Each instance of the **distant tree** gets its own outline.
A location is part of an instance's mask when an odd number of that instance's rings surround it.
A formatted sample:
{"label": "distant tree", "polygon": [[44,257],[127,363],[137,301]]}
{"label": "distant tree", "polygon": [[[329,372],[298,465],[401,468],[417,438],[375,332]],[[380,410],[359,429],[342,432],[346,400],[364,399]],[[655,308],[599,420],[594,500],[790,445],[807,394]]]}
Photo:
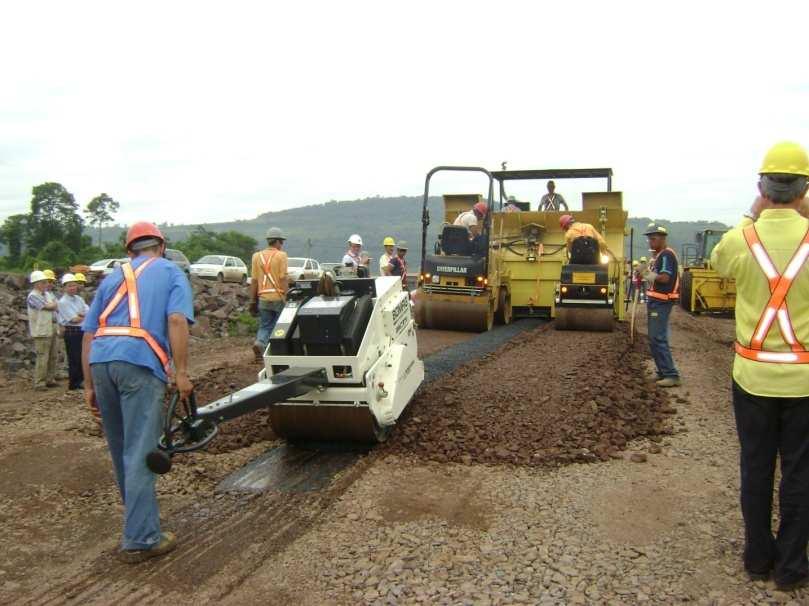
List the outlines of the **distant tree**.
{"label": "distant tree", "polygon": [[119,210],[119,203],[104,192],[91,200],[87,205],[84,212],[90,217],[89,223],[98,227],[98,246],[100,247],[102,243],[102,231],[104,225],[113,221],[115,213]]}
{"label": "distant tree", "polygon": [[21,259],[23,245],[27,239],[28,219],[28,214],[16,214],[8,217],[0,228],[0,243],[4,244],[8,247],[7,264],[12,267],[17,267]]}
{"label": "distant tree", "polygon": [[75,263],[77,258],[76,252],[61,241],[55,240],[45,245],[37,254],[36,259],[39,267],[50,267],[64,269]]}
{"label": "distant tree", "polygon": [[73,251],[80,251],[83,226],[83,220],[78,213],[79,207],[74,197],[65,187],[58,183],[49,182],[34,187],[32,191],[31,210],[28,220],[27,241],[26,243],[34,254],[43,248],[50,242],[57,241],[64,244]]}

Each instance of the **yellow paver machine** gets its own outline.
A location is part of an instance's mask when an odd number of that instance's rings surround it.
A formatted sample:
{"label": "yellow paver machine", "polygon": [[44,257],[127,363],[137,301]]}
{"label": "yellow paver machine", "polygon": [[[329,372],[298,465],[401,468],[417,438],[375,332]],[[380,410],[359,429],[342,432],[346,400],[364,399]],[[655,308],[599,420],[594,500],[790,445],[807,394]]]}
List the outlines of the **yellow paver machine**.
{"label": "yellow paver machine", "polygon": [[713,313],[730,314],[735,310],[736,287],[735,280],[721,277],[711,265],[710,258],[712,250],[721,239],[726,230],[707,229],[696,233],[695,243],[684,244],[681,253],[683,269],[681,278],[680,301],[683,308],[690,313]]}
{"label": "yellow paver machine", "polygon": [[[506,323],[513,318],[534,317],[557,318],[557,327],[562,329],[611,330],[615,318],[623,319],[625,288],[624,240],[628,215],[623,209],[621,192],[611,192],[612,170],[608,168],[590,169],[507,170],[489,172],[482,168],[466,167],[437,167],[427,175],[424,199],[420,291],[416,306],[416,322],[423,327],[482,331],[490,329],[495,320]],[[476,194],[444,195],[444,226],[433,250],[427,251],[428,202],[430,177],[440,170],[480,171],[491,178],[487,203],[490,209],[477,244],[471,249],[464,248],[462,232],[451,224],[458,214],[484,198]],[[606,191],[582,193],[581,210],[553,211],[530,211],[530,204],[509,200],[508,188],[512,181],[606,178]],[[593,259],[587,263],[571,263],[558,219],[567,212],[577,221],[591,223],[604,237],[613,256]],[[496,195],[491,191],[491,179],[497,182]],[[461,250],[454,247],[454,242],[461,242]]]}

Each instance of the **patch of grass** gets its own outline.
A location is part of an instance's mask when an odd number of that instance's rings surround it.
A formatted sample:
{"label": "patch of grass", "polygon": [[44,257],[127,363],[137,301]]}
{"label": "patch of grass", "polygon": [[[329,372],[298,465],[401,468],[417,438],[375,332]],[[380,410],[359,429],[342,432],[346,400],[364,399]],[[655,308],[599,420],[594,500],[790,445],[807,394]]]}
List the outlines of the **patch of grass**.
{"label": "patch of grass", "polygon": [[242,312],[238,317],[228,322],[228,333],[232,336],[248,336],[252,334],[255,334],[258,328],[258,319],[247,312]]}

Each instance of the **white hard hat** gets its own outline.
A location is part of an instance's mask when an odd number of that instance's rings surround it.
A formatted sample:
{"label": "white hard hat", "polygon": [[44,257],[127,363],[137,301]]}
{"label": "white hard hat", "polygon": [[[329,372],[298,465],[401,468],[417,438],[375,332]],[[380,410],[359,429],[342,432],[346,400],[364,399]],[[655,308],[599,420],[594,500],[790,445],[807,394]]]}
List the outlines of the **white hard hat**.
{"label": "white hard hat", "polygon": [[362,238],[357,234],[352,234],[348,240],[349,245],[350,244],[356,244],[362,246],[363,244]]}
{"label": "white hard hat", "polygon": [[34,270],[30,275],[29,280],[32,284],[40,281],[47,280],[47,278],[44,273],[45,272],[38,270]]}
{"label": "white hard hat", "polygon": [[76,282],[76,278],[74,274],[70,273],[66,273],[62,276],[61,283],[63,285],[73,282]]}

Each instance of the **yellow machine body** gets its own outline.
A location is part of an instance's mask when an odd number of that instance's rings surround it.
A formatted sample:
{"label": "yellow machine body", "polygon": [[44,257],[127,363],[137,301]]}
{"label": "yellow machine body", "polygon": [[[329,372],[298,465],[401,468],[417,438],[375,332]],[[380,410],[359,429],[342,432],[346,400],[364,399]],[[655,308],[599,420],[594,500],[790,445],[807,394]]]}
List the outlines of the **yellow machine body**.
{"label": "yellow machine body", "polygon": [[736,289],[735,280],[721,277],[716,270],[709,268],[690,267],[684,269],[681,278],[681,305],[688,311],[694,313],[708,312],[713,313],[729,313],[734,311],[735,307]]}
{"label": "yellow machine body", "polygon": [[696,242],[684,245],[681,254],[682,266],[680,292],[681,306],[690,313],[732,313],[735,309],[736,289],[735,280],[721,277],[711,265],[710,256],[713,249],[726,231],[707,229],[696,233]]}
{"label": "yellow machine body", "polygon": [[[508,288],[508,277],[503,275],[502,252],[490,248],[485,271],[468,275],[463,274],[427,273],[420,277],[422,285],[416,298],[415,318],[420,327],[481,332],[491,329],[496,320],[501,323],[509,323],[511,319],[510,309],[506,295]],[[448,194],[443,196],[445,224],[452,224],[460,213],[470,210],[474,204],[485,201],[480,194]],[[447,257],[448,265],[453,257]]]}
{"label": "yellow machine body", "polygon": [[502,253],[503,273],[509,277],[508,284],[511,304],[514,317],[556,317],[556,293],[560,280],[562,267],[567,261],[564,231],[558,221],[563,214],[573,215],[575,221],[588,223],[594,226],[606,240],[608,248],[619,258],[609,258],[609,280],[614,286],[614,314],[617,319],[624,319],[625,276],[624,243],[627,226],[627,213],[623,208],[621,192],[594,192],[582,194],[582,210],[546,211],[499,212],[494,214],[491,245]]}

